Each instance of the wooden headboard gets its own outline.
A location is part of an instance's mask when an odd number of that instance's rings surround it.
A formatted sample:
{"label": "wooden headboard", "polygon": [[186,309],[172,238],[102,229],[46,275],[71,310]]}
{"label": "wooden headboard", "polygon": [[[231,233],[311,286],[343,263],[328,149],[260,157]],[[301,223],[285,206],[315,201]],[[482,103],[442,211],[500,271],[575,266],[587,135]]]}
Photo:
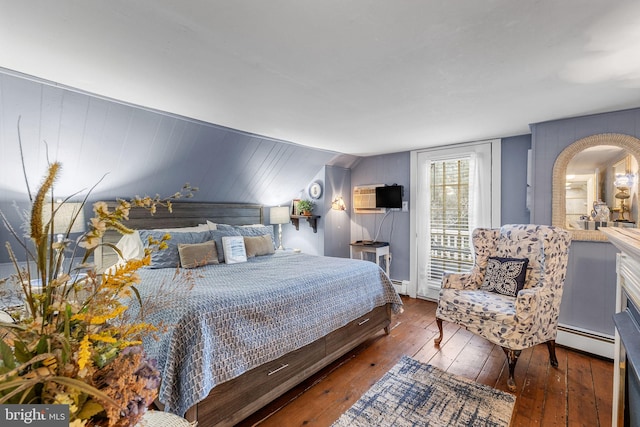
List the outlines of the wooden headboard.
{"label": "wooden headboard", "polygon": [[[262,224],[264,220],[263,213],[263,206],[258,204],[209,203],[205,202],[172,202],[172,213],[163,207],[158,207],[157,212],[152,216],[147,210],[140,208],[134,208],[130,210],[129,219],[123,223],[128,227],[134,229],[144,229],[173,228],[193,226],[210,221],[216,223],[235,225]],[[103,271],[104,267],[108,267],[117,262],[117,253],[109,247],[99,246],[94,253],[95,262],[98,271]],[[104,234],[103,242],[116,244],[122,236],[118,231],[110,230]],[[107,204],[112,211],[118,203],[114,201],[108,201]]]}

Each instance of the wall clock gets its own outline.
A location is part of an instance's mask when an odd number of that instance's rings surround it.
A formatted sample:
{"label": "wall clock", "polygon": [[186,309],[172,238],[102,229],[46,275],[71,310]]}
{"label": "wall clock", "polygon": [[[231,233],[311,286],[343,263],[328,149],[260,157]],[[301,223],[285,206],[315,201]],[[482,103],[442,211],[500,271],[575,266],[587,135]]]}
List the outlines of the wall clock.
{"label": "wall clock", "polygon": [[310,185],[308,192],[311,198],[315,199],[319,199],[321,197],[322,193],[322,187],[320,183],[317,181]]}

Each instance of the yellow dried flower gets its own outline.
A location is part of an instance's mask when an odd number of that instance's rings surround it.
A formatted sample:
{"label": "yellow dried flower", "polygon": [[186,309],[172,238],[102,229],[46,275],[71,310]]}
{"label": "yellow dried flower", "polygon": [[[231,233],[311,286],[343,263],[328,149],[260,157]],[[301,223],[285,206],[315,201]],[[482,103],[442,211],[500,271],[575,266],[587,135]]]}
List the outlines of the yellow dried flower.
{"label": "yellow dried flower", "polygon": [[89,334],[89,338],[94,341],[98,341],[108,343],[116,343],[117,339],[109,335],[105,334]]}
{"label": "yellow dried flower", "polygon": [[91,343],[88,335],[85,335],[80,343],[78,353],[78,369],[83,370],[87,364],[91,364]]}
{"label": "yellow dried flower", "polygon": [[101,325],[112,319],[117,317],[121,315],[128,307],[121,304],[109,313],[104,315],[93,315],[86,313],[80,313],[72,315],[72,320],[79,320],[88,322],[92,325]]}
{"label": "yellow dried flower", "polygon": [[122,341],[119,343],[119,347],[121,350],[127,347],[142,345],[142,341]]}
{"label": "yellow dried flower", "polygon": [[31,237],[38,245],[44,239],[48,237],[43,229],[44,224],[43,217],[43,212],[46,197],[53,185],[56,177],[61,165],[57,161],[49,166],[48,173],[36,195],[32,208],[30,224],[31,228]]}

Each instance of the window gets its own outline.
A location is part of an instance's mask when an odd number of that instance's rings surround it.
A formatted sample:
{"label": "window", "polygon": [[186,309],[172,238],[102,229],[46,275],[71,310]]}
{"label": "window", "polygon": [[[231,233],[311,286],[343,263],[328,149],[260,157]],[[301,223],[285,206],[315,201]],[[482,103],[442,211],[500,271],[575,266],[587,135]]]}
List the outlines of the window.
{"label": "window", "polygon": [[443,273],[469,271],[473,264],[473,253],[470,236],[473,229],[479,227],[491,227],[499,225],[499,166],[499,140],[479,143],[412,152],[412,198],[416,201],[411,220],[413,235],[411,263],[412,279],[417,295],[430,299],[438,298]]}
{"label": "window", "polygon": [[445,160],[433,160],[430,164],[430,183],[429,187],[430,201],[428,205],[429,213],[429,255],[427,272],[429,281],[440,282],[444,271],[453,271],[457,272],[469,270],[473,264],[473,254],[471,250],[469,236],[469,174],[470,158],[461,158]]}

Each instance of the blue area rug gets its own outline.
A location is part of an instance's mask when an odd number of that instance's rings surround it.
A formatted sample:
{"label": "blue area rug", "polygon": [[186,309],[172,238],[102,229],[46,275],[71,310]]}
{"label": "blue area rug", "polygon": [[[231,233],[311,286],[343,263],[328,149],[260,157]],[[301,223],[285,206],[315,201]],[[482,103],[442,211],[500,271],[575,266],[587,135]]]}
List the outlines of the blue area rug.
{"label": "blue area rug", "polygon": [[401,360],[362,396],[356,403],[333,424],[334,427],[409,426],[477,426],[508,427],[515,403],[515,396],[455,375],[449,374],[435,367],[421,363],[404,355]]}

